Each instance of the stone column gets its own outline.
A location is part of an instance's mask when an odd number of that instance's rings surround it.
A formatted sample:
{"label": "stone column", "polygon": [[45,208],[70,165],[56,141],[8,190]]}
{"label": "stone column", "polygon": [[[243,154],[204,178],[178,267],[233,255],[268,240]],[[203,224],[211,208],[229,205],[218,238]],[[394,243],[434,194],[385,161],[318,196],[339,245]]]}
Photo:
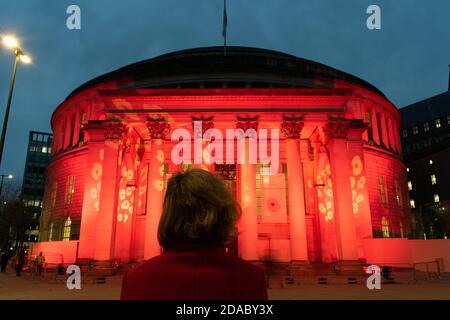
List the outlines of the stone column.
{"label": "stone column", "polygon": [[147,198],[146,211],[145,234],[144,255],[144,259],[149,259],[160,254],[161,250],[157,235],[159,223],[162,211],[163,204],[164,182],[164,149],[163,142],[170,129],[169,125],[166,121],[161,119],[162,120],[150,121],[147,124],[151,140],[150,145],[150,149],[147,185]]}
{"label": "stone column", "polygon": [[386,117],[384,113],[381,113],[380,116],[381,128],[382,138],[382,142],[385,147],[389,149],[390,145],[388,133],[387,126]]}
{"label": "stone column", "polygon": [[306,213],[304,187],[303,169],[301,161],[300,148],[299,142],[301,131],[303,127],[303,122],[294,121],[286,121],[281,124],[281,130],[286,138],[285,146],[286,145],[287,172],[288,178],[288,210],[290,234],[290,240],[291,262],[304,262],[308,261],[306,226]]}
{"label": "stone column", "polygon": [[79,143],[80,134],[81,126],[81,118],[80,111],[77,111],[75,114],[75,118],[73,131],[74,133],[72,139],[72,146],[76,147]]}
{"label": "stone column", "polygon": [[104,146],[104,157],[101,184],[102,186],[99,201],[99,209],[96,221],[96,234],[95,243],[94,260],[101,261],[113,260],[114,255],[115,224],[117,212],[118,187],[117,186],[119,174],[118,164],[119,148],[119,144],[125,131],[125,125],[121,123],[105,122],[103,125],[105,141]]}
{"label": "stone column", "polygon": [[339,260],[344,261],[356,261],[358,258],[355,224],[353,213],[352,195],[350,182],[351,172],[351,164],[347,147],[347,137],[348,129],[351,121],[345,120],[339,121],[331,121],[327,123],[323,129],[325,135],[326,143],[329,153],[333,191],[333,195],[336,220],[336,229],[338,246]]}
{"label": "stone column", "polygon": [[367,124],[359,120],[351,120],[347,136],[347,142],[349,158],[351,162],[351,175],[350,179],[351,185],[353,211],[355,223],[358,251],[358,258],[365,258],[363,242],[363,239],[372,238],[372,224],[371,219],[369,198],[367,186],[366,164],[365,163],[363,148],[362,133],[366,131]]}
{"label": "stone column", "polygon": [[[256,181],[256,164],[249,163],[249,151],[250,147],[249,145],[250,139],[246,136],[241,141],[242,152],[241,152],[239,181],[240,187],[240,201],[242,212],[240,223],[240,233],[238,239],[241,257],[246,260],[253,261],[259,260],[258,247],[257,210]],[[255,121],[247,121],[243,122],[238,122],[236,126],[238,130],[241,129],[245,132],[250,129],[249,134],[253,129],[255,133],[259,124]]]}
{"label": "stone column", "polygon": [[378,115],[374,107],[371,111],[372,129],[372,133],[375,144],[380,145],[380,141],[378,123]]}
{"label": "stone column", "polygon": [[90,121],[86,126],[86,131],[89,138],[88,149],[88,154],[86,168],[86,176],[84,186],[84,190],[80,230],[78,258],[94,258],[97,219],[99,208],[99,201],[101,190],[101,184],[103,171],[105,136],[102,121]]}

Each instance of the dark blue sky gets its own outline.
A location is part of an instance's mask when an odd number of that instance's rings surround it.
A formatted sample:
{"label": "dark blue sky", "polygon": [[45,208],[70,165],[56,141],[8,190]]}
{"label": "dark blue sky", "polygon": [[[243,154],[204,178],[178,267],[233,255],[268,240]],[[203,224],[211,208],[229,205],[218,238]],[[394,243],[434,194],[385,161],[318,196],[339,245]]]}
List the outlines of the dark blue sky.
{"label": "dark blue sky", "polygon": [[[87,80],[125,65],[175,50],[222,44],[222,0],[48,0],[4,1],[0,5],[0,33],[11,33],[20,38],[22,47],[31,53],[33,65],[19,65],[3,161],[0,173],[13,173],[18,183],[22,179],[29,130],[50,131],[50,116],[57,105],[74,89]],[[450,1],[446,0],[369,0],[228,0],[228,44],[233,45],[250,46],[278,50],[326,64],[359,77],[377,86],[392,102],[401,107],[447,90],[450,58]],[[0,116],[3,116],[14,55],[0,47]],[[382,12],[382,28],[379,32],[366,29],[366,8],[371,4],[380,5]],[[66,28],[66,9],[72,3],[81,7],[82,30],[71,31]]]}

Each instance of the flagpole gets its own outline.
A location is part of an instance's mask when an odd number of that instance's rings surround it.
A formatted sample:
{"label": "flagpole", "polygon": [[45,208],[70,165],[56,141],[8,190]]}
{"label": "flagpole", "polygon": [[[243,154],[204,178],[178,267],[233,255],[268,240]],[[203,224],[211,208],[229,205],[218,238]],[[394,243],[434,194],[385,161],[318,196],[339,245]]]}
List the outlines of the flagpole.
{"label": "flagpole", "polygon": [[227,26],[227,17],[226,4],[226,0],[224,0],[223,15],[223,28],[222,35],[224,39],[224,56],[226,56],[226,46]]}

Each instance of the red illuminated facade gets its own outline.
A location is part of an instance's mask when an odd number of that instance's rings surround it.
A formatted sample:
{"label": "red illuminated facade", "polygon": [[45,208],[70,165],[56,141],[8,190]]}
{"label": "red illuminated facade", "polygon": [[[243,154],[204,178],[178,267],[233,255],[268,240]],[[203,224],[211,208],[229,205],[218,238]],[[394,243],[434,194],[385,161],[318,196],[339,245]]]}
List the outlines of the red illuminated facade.
{"label": "red illuminated facade", "polygon": [[[175,172],[194,165],[221,174],[243,207],[238,239],[228,246],[229,251],[251,261],[272,260],[284,262],[299,261],[320,262],[365,260],[364,239],[386,237],[407,237],[410,231],[410,213],[406,188],[406,169],[401,160],[401,149],[399,136],[400,114],[394,105],[377,89],[360,79],[327,66],[274,51],[229,46],[225,57],[222,48],[201,48],[172,53],[131,65],[94,79],[74,91],[54,112],[51,122],[54,135],[52,160],[47,169],[46,189],[42,213],[40,241],[78,241],[77,258],[104,261],[119,259],[123,262],[140,261],[161,253],[156,236],[167,179]],[[176,128],[188,129],[194,138],[193,122],[202,120],[203,128],[216,128],[223,131],[229,128],[280,129],[279,170],[275,175],[262,175],[261,170],[266,164],[174,164],[170,154],[178,141],[172,141],[171,135]]]}

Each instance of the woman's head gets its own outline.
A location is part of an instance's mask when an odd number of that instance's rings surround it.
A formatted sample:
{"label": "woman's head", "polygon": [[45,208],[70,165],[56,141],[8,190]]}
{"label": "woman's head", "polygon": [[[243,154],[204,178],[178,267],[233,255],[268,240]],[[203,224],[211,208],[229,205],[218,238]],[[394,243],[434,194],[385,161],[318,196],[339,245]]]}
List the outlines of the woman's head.
{"label": "woman's head", "polygon": [[235,231],[235,225],[240,213],[237,203],[223,182],[220,178],[204,170],[198,169],[192,169],[181,173],[177,173],[169,180],[163,206],[163,210],[159,225],[158,234],[158,238],[161,245],[164,249],[168,249],[174,245],[179,243],[194,242],[199,242],[219,244],[225,244]]}

